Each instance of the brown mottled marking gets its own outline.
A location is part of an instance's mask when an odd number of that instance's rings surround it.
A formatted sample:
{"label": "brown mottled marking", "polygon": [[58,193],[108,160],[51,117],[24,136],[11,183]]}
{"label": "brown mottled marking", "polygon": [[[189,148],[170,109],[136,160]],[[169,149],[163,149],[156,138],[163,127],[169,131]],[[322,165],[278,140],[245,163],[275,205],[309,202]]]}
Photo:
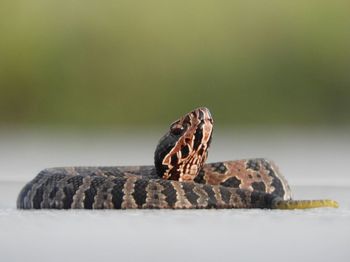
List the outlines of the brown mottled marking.
{"label": "brown mottled marking", "polygon": [[92,179],[90,176],[87,176],[83,178],[83,182],[78,189],[73,197],[73,201],[71,205],[71,208],[75,209],[84,208],[85,191],[90,187]]}
{"label": "brown mottled marking", "polygon": [[169,208],[168,204],[166,200],[166,196],[161,192],[165,189],[164,188],[160,183],[153,181],[155,180],[150,180],[150,181],[146,188],[147,195],[146,199],[146,203],[141,207],[146,208],[160,208],[162,209]]}
{"label": "brown mottled marking", "polygon": [[110,177],[105,180],[103,184],[103,185],[99,187],[94,198],[93,208],[96,209],[109,209],[113,208],[112,197],[111,191],[112,191],[114,183],[113,182],[114,178],[112,177]]}
{"label": "brown mottled marking", "polygon": [[[241,195],[236,194],[236,189],[230,188],[229,190],[231,193],[229,203],[230,206],[237,208],[243,208],[246,206],[244,205],[245,199],[243,199]],[[245,207],[248,208],[250,207]]]}
{"label": "brown mottled marking", "polygon": [[193,187],[193,192],[197,194],[199,198],[197,199],[197,203],[199,208],[203,208],[207,206],[208,204],[208,196],[207,192],[203,189],[203,185],[199,184],[195,184],[194,189]]}
{"label": "brown mottled marking", "polygon": [[187,198],[184,191],[182,187],[182,184],[176,181],[171,181],[171,183],[176,192],[176,202],[174,208],[191,208],[192,206],[192,205]]}
{"label": "brown mottled marking", "polygon": [[68,179],[69,179],[73,176],[72,175],[68,175],[62,179],[57,183],[58,191],[56,192],[54,204],[56,208],[61,209],[65,208],[64,207],[64,203],[63,201],[66,196],[65,191],[64,193],[64,188],[67,183]]}
{"label": "brown mottled marking", "polygon": [[217,204],[219,207],[223,207],[226,206],[226,203],[223,201],[219,186],[215,185],[211,187],[213,188],[212,189],[215,195],[215,198],[217,202]]}
{"label": "brown mottled marking", "polygon": [[133,196],[135,183],[137,179],[137,177],[128,177],[124,185],[123,192],[124,193],[123,200],[121,207],[123,209],[133,209],[138,208],[137,204]]}
{"label": "brown mottled marking", "polygon": [[[265,186],[266,190],[264,191],[267,193],[275,193],[275,189],[273,185],[273,178],[268,171],[261,162],[263,160],[257,160],[259,163],[259,169],[258,171],[250,169],[247,169],[246,165],[249,160],[237,160],[233,161],[229,161],[221,162],[226,168],[225,172],[219,172],[215,170],[215,165],[218,163],[206,164],[203,168],[204,174],[203,178],[206,184],[215,185],[219,185],[224,183],[229,179],[234,177],[238,179],[240,183],[238,188],[247,190],[254,191],[252,184],[256,182],[262,182]],[[278,169],[276,165],[271,161],[264,160],[275,173],[276,177],[280,180],[283,187],[283,190],[285,193],[284,199],[287,200],[291,198],[291,192],[287,182],[281,174]]]}

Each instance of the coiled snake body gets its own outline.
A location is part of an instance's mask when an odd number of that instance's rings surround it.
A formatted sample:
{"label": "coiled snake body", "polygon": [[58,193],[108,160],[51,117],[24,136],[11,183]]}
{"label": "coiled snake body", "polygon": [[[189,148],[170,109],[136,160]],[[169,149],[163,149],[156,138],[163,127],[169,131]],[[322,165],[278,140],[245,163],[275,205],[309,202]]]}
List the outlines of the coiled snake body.
{"label": "coiled snake body", "polygon": [[322,207],[337,207],[337,202],[330,200],[291,200],[291,190],[286,180],[281,174],[274,163],[265,159],[251,159],[221,162],[205,164],[213,130],[213,120],[208,109],[203,107],[192,111],[170,125],[170,129],[160,140],[155,151],[155,166],[94,167],[68,167],[44,169],[31,181],[24,186],[17,199],[17,207],[21,209],[133,209],[141,208],[152,209],[237,208],[257,208],[286,209]]}

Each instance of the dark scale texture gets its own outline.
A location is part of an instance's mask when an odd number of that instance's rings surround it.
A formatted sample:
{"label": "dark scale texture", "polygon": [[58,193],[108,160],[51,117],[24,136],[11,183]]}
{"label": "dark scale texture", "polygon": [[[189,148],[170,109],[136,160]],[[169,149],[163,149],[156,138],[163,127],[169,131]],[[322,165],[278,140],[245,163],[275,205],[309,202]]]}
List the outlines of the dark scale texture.
{"label": "dark scale texture", "polygon": [[155,163],[155,167],[157,171],[159,177],[162,177],[165,172],[166,172],[168,168],[169,167],[162,164],[162,161],[167,154],[168,151],[169,153],[180,137],[178,134],[178,136],[170,133],[162,137],[159,142],[156,148],[154,157]]}
{"label": "dark scale texture", "polygon": [[186,158],[189,154],[189,147],[187,146],[183,146],[181,149],[181,154],[182,158]]}
{"label": "dark scale texture", "polygon": [[271,167],[268,161],[264,160],[263,159],[263,164],[265,169],[269,171],[269,177],[270,175],[273,179],[272,184],[271,184],[275,189],[273,193],[278,196],[283,198],[284,194],[285,194],[281,180],[279,179]]}
{"label": "dark scale texture", "polygon": [[32,185],[31,184],[27,184],[21,191],[18,197],[17,202],[17,207],[21,209],[22,209],[26,208],[25,204],[24,199],[28,194],[32,187]]}
{"label": "dark scale texture", "polygon": [[75,191],[76,192],[82,184],[83,182],[83,177],[81,176],[74,176],[70,178],[67,181],[67,183],[71,184],[73,189],[73,191]]}
{"label": "dark scale texture", "polygon": [[199,183],[205,183],[204,177],[205,173],[203,169],[199,171],[198,175],[194,178],[194,182]]}
{"label": "dark scale texture", "polygon": [[277,199],[279,198],[274,195],[261,193],[262,192],[255,192],[255,191],[251,193],[251,201],[252,207],[257,208],[272,208],[273,202]]}
{"label": "dark scale texture", "polygon": [[196,150],[197,150],[199,146],[201,143],[203,137],[203,133],[201,128],[197,128],[195,135],[194,144],[193,149]]}
{"label": "dark scale texture", "polygon": [[250,192],[246,190],[238,189],[237,188],[236,193],[237,195],[242,202],[244,206],[250,207]]}
{"label": "dark scale texture", "polygon": [[222,162],[217,162],[219,163],[215,163],[212,165],[214,173],[215,172],[217,172],[221,174],[225,174],[227,172],[227,168],[226,167]]}
{"label": "dark scale texture", "polygon": [[229,191],[226,187],[220,187],[220,191],[222,199],[226,204],[229,204],[230,199],[230,195],[231,195]]}
{"label": "dark scale texture", "polygon": [[178,170],[178,166],[176,166],[172,168],[169,173],[170,177],[169,175],[169,180],[177,180],[175,181],[179,180],[180,176],[180,171]]}
{"label": "dark scale texture", "polygon": [[36,193],[31,190],[33,190],[33,186],[38,184],[43,178],[46,174],[46,170],[44,170],[40,172],[33,180],[26,184],[19,194],[17,201],[17,207],[20,208],[34,208],[32,203],[25,202],[24,200],[26,197],[30,197],[33,193],[34,194]]}
{"label": "dark scale texture", "polygon": [[266,188],[265,183],[261,182],[254,182],[250,185],[253,187],[254,191],[258,191],[265,192],[266,190]]}
{"label": "dark scale texture", "polygon": [[[201,118],[204,118],[204,114],[200,109],[198,112],[199,116],[197,117]],[[196,116],[196,113],[193,114]]]}
{"label": "dark scale texture", "polygon": [[166,200],[168,204],[170,207],[174,207],[177,200],[176,195],[176,191],[170,182],[165,180],[160,180],[160,183],[164,188],[162,192],[166,197]]}
{"label": "dark scale texture", "polygon": [[231,177],[229,178],[224,182],[220,184],[223,186],[236,188],[240,188],[239,187],[241,183],[241,180],[240,180],[236,177]]}
{"label": "dark scale texture", "polygon": [[186,182],[188,183],[183,183],[183,190],[185,191],[185,195],[190,202],[193,206],[197,205],[197,201],[199,197],[193,190],[195,184],[191,183]]}
{"label": "dark scale texture", "polygon": [[114,184],[112,191],[112,203],[113,201],[114,208],[119,209],[121,208],[121,205],[123,201],[123,198],[124,194],[122,190],[126,181],[126,179],[124,178],[117,178],[113,180]]}
{"label": "dark scale texture", "polygon": [[138,206],[142,206],[145,202],[146,203],[147,194],[146,190],[147,186],[148,185],[147,180],[142,179],[138,179],[135,183],[134,191],[132,195],[135,200],[135,201]]}
{"label": "dark scale texture", "polygon": [[33,199],[33,208],[36,209],[40,209],[41,207],[41,203],[43,199],[43,183],[36,191],[34,196]]}
{"label": "dark scale texture", "polygon": [[251,202],[253,206],[258,205],[259,205],[259,204],[262,200],[261,194],[260,194],[257,192],[253,192],[251,195]]}
{"label": "dark scale texture", "polygon": [[[44,195],[44,191],[48,190],[46,193],[47,195],[48,193],[48,198],[54,202],[55,202],[56,194],[59,191],[58,182],[65,178],[66,177],[62,174],[56,173],[52,174],[54,175],[46,174],[47,179],[46,180],[43,184],[43,187],[47,189],[44,190],[43,189],[43,193]],[[41,205],[42,207],[47,208],[48,203],[46,202],[48,201],[45,201],[41,203]]]}
{"label": "dark scale texture", "polygon": [[100,167],[99,170],[105,174],[107,176],[109,176],[120,177],[124,175],[122,172],[115,168],[111,167]]}
{"label": "dark scale texture", "polygon": [[96,196],[97,190],[103,183],[106,180],[104,179],[106,178],[102,177],[95,176],[94,178],[93,176],[91,183],[90,188],[85,191],[84,207],[87,209],[92,209],[92,208],[94,201],[94,197]]}
{"label": "dark scale texture", "polygon": [[50,191],[49,197],[50,199],[54,199],[56,195],[56,194],[59,189],[57,186],[54,186],[51,192]]}
{"label": "dark scale texture", "polygon": [[[59,181],[65,177],[65,175],[60,173],[48,174],[46,170],[44,170],[42,174],[42,179],[41,183],[35,192],[31,192],[32,195],[33,193],[33,208],[38,209],[40,209],[43,199],[43,194],[46,187],[52,184],[56,184],[58,180]],[[54,195],[53,198],[55,197]]]}
{"label": "dark scale texture", "polygon": [[207,185],[203,185],[203,190],[207,193],[208,197],[208,207],[206,208],[215,208],[216,206],[216,200],[214,191],[213,191],[211,186]]}
{"label": "dark scale texture", "polygon": [[171,165],[176,166],[178,161],[178,158],[176,154],[175,154],[171,156]]}
{"label": "dark scale texture", "polygon": [[68,209],[70,208],[73,201],[73,197],[76,191],[75,192],[74,188],[72,184],[67,184],[63,189],[65,196],[63,200],[63,207],[64,209]]}
{"label": "dark scale texture", "polygon": [[260,163],[261,159],[251,159],[249,160],[248,160],[246,165],[247,167],[247,169],[251,169],[255,171],[259,171],[260,169]]}

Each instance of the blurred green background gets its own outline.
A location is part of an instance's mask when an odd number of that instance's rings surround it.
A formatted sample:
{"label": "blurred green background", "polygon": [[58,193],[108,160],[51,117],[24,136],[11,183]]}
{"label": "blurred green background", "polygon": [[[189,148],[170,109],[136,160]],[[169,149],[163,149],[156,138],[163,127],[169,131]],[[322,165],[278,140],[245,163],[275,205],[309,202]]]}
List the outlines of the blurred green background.
{"label": "blurred green background", "polygon": [[337,0],[331,1],[202,1],[91,1],[13,0],[0,2],[0,126],[50,126],[87,128],[131,126],[139,125],[150,126],[164,124],[195,107],[204,105],[210,108],[218,126],[350,126],[350,2]]}

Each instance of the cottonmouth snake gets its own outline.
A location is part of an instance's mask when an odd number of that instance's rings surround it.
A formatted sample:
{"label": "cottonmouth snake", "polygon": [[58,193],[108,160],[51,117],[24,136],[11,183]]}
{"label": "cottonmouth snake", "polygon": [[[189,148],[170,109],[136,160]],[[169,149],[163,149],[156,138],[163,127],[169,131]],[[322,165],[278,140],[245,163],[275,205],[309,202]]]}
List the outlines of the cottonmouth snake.
{"label": "cottonmouth snake", "polygon": [[135,209],[184,209],[207,208],[260,208],[283,209],[298,209],[318,207],[337,207],[337,202],[330,200],[292,200],[290,187],[273,162],[265,159],[251,159],[221,162],[205,164],[211,140],[213,128],[213,120],[208,108],[201,107],[190,112],[171,124],[169,131],[160,139],[155,151],[155,166],[90,167],[68,167],[44,169],[31,181],[25,185],[18,196],[17,207],[21,209]]}

